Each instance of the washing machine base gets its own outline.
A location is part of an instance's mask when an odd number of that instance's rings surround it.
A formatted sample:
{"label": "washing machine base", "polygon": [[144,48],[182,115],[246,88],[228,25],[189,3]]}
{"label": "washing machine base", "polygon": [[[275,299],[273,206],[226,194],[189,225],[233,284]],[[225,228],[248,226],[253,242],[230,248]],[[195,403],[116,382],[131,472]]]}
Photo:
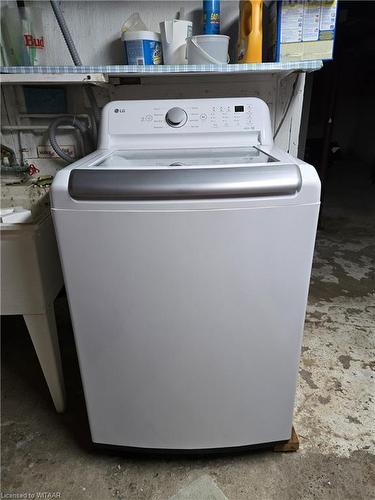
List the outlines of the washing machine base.
{"label": "washing machine base", "polygon": [[112,445],[97,443],[93,443],[93,447],[98,450],[102,450],[112,453],[123,453],[137,455],[189,455],[191,456],[221,454],[238,454],[246,452],[267,449],[276,452],[296,452],[299,448],[299,438],[293,426],[292,429],[291,438],[286,440],[248,445],[219,448],[185,449],[174,449],[146,448],[117,445]]}

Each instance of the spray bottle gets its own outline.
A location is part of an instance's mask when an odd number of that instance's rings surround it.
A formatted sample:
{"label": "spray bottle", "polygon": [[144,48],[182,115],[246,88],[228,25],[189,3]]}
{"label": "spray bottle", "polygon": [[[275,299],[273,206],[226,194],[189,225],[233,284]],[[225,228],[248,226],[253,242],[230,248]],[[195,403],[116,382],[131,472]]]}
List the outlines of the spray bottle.
{"label": "spray bottle", "polygon": [[220,34],[220,1],[216,0],[203,0],[203,34]]}

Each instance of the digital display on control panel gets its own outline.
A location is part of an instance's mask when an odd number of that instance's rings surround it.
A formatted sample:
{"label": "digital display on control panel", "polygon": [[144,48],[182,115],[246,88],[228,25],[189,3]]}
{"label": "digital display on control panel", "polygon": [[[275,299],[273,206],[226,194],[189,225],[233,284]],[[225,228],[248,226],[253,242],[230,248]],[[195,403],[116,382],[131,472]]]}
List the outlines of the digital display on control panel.
{"label": "digital display on control panel", "polygon": [[244,112],[244,106],[242,105],[237,105],[234,107],[235,111],[236,112]]}

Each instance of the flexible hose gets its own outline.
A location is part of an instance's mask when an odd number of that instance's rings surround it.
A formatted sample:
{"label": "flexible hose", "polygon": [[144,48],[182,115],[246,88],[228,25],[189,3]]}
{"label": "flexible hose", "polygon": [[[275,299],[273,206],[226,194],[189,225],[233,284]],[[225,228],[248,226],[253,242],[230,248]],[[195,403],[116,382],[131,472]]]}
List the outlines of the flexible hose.
{"label": "flexible hose", "polygon": [[[76,66],[82,66],[82,62],[71,35],[67,24],[59,4],[58,0],[50,0],[51,5],[63,36],[73,61]],[[86,92],[97,124],[100,120],[100,111],[98,107],[96,102],[94,93],[92,87],[85,87]]]}
{"label": "flexible hose", "polygon": [[[96,124],[96,128],[100,121],[101,115],[101,114],[96,102],[95,96],[93,90],[91,86],[85,86],[84,88],[85,90],[91,106],[94,117]],[[96,140],[94,136],[95,141],[96,143]]]}
{"label": "flexible hose", "polygon": [[61,149],[56,139],[56,134],[57,128],[63,125],[70,125],[78,129],[81,134],[86,147],[85,139],[87,130],[85,126],[82,122],[78,120],[72,115],[69,115],[58,118],[51,123],[48,130],[48,134],[51,145],[55,152],[59,156],[66,161],[70,163],[75,159]]}
{"label": "flexible hose", "polygon": [[63,36],[67,45],[69,51],[75,65],[78,66],[82,66],[82,62],[78,53],[66,22],[57,0],[50,0],[51,5],[60,28]]}

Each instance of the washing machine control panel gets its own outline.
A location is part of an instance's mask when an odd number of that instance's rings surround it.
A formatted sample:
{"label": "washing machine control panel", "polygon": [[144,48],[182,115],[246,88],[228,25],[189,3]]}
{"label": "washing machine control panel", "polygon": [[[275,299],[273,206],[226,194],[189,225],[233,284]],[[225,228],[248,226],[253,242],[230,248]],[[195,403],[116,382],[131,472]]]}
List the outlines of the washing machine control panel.
{"label": "washing machine control panel", "polygon": [[175,107],[167,109],[158,105],[145,115],[139,117],[140,123],[145,125],[145,130],[153,129],[158,130],[169,127],[176,128],[185,127],[185,129],[206,131],[213,130],[255,130],[255,125],[252,119],[253,117],[252,108],[250,104],[240,104],[236,105],[224,104],[212,104],[204,106],[189,105],[184,108],[180,107]]}
{"label": "washing machine control panel", "polygon": [[121,146],[121,142],[139,145],[143,142],[147,148],[149,143],[153,144],[159,140],[174,141],[183,136],[190,137],[190,142],[203,142],[209,137],[210,142],[219,144],[236,141],[238,134],[244,136],[250,132],[256,142],[260,136],[267,137],[267,143],[272,143],[272,133],[269,109],[266,103],[257,98],[247,97],[237,98],[181,99],[176,99],[132,101],[115,101],[108,104],[104,107],[100,138],[101,143],[105,147],[112,145]]}

